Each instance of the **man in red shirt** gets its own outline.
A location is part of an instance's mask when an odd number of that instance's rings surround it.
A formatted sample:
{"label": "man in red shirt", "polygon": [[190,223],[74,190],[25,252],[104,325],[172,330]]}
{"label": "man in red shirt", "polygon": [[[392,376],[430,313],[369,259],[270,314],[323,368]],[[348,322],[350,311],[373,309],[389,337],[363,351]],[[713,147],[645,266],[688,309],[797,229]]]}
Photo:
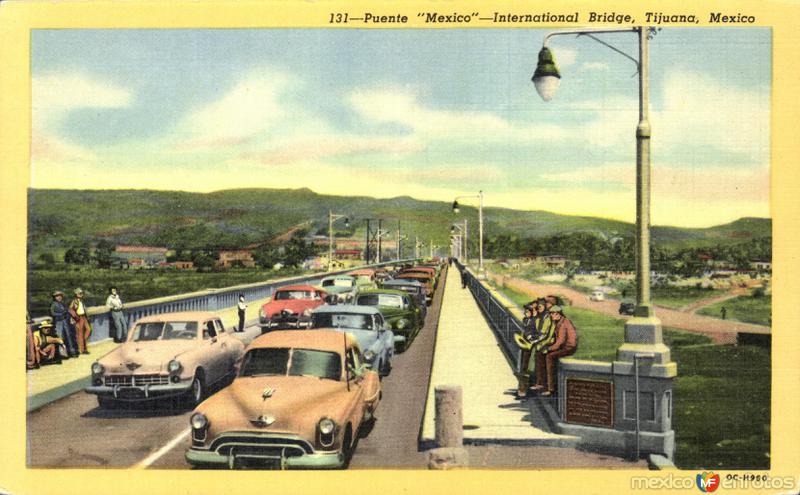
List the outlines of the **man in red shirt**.
{"label": "man in red shirt", "polygon": [[554,343],[546,348],[545,360],[547,379],[547,390],[540,395],[545,396],[550,396],[556,393],[557,386],[555,372],[558,358],[573,355],[577,350],[578,339],[576,330],[573,324],[568,318],[564,316],[562,308],[557,305],[550,307],[550,318],[556,326],[556,338]]}

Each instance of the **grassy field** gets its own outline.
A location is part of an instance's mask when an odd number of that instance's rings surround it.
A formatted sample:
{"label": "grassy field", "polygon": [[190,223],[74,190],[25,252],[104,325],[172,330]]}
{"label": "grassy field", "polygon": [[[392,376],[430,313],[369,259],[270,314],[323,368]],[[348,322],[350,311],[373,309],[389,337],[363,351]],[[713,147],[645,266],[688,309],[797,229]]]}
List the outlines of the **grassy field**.
{"label": "grassy field", "polygon": [[64,291],[66,303],[71,300],[73,290],[80,286],[85,292],[85,300],[89,306],[104,304],[111,284],[117,286],[124,302],[128,303],[140,300],[191,292],[213,288],[221,288],[242,284],[259,282],[303,274],[300,270],[265,271],[259,270],[232,270],[221,272],[202,273],[193,271],[167,270],[120,270],[99,269],[67,270],[31,270],[28,275],[28,291],[29,311],[33,317],[47,315],[52,300],[51,293],[57,289]]}
{"label": "grassy field", "polygon": [[[683,469],[768,469],[770,465],[769,452],[770,446],[771,350],[753,346],[726,346],[713,344],[707,337],[689,332],[664,328],[664,341],[672,349],[672,358],[678,365],[679,374],[676,379],[673,427],[676,433],[676,464]],[[575,323],[581,343],[575,357],[581,359],[610,360],[615,357],[617,348],[622,344],[624,320],[567,306],[564,313]],[[506,288],[502,291],[519,305],[529,302],[530,297]]]}
{"label": "grassy field", "polygon": [[770,325],[771,313],[771,295],[767,295],[762,297],[742,296],[716,303],[698,310],[699,314],[717,317],[720,317],[722,307],[725,307],[727,311],[726,316],[729,319],[743,322],[764,325]]}
{"label": "grassy field", "polygon": [[724,291],[691,287],[654,287],[651,291],[652,300],[654,304],[669,308],[677,309],[688,305],[703,299],[715,297],[724,294]]}

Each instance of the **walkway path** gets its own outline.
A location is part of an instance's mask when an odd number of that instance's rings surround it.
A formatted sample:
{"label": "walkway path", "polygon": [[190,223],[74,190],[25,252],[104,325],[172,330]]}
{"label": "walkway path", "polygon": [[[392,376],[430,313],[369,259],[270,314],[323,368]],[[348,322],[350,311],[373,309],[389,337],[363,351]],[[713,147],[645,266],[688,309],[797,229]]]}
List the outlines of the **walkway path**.
{"label": "walkway path", "polygon": [[435,356],[431,377],[421,439],[423,444],[432,444],[435,437],[435,409],[434,390],[438,385],[458,385],[462,386],[464,433],[465,443],[515,443],[547,445],[571,445],[577,442],[576,437],[555,434],[548,430],[546,420],[525,403],[515,400],[513,393],[516,388],[517,380],[471,293],[461,287],[458,270],[453,267],[449,272],[444,293],[435,348]]}
{"label": "walkway path", "polygon": [[[771,334],[771,327],[720,319],[688,313],[677,310],[658,307],[655,311],[663,326],[685,330],[707,335],[718,343],[735,343],[738,332],[757,334]],[[534,297],[549,294],[561,295],[570,299],[572,306],[597,312],[616,317],[624,317],[618,314],[619,301],[614,300],[598,301],[590,301],[587,295],[568,287],[554,284],[539,284],[516,278],[489,274],[496,281],[502,281],[508,287],[514,290]]]}

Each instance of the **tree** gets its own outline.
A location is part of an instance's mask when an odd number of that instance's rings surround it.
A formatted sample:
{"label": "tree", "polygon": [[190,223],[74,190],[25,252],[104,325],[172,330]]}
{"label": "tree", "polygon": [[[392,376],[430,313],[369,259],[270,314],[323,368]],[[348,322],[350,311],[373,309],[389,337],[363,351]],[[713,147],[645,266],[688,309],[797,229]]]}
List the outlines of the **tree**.
{"label": "tree", "polygon": [[91,262],[91,256],[88,247],[84,246],[70,247],[65,253],[64,258],[64,262],[70,264],[81,265],[85,265]]}
{"label": "tree", "polygon": [[101,268],[110,268],[113,260],[113,255],[115,248],[114,244],[104,239],[97,243],[97,245],[95,249],[94,258],[97,264]]}

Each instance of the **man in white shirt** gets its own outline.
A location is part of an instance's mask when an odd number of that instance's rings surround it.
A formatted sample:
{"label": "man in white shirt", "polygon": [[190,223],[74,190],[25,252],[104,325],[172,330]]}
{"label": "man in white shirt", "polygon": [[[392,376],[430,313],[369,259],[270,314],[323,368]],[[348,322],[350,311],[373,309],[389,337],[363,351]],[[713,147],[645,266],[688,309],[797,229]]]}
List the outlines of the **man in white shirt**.
{"label": "man in white shirt", "polygon": [[113,338],[114,342],[120,343],[125,341],[127,337],[127,319],[123,312],[123,304],[116,287],[113,286],[109,288],[109,295],[106,301],[106,306],[110,309],[109,318],[110,325],[109,328],[109,336]]}

